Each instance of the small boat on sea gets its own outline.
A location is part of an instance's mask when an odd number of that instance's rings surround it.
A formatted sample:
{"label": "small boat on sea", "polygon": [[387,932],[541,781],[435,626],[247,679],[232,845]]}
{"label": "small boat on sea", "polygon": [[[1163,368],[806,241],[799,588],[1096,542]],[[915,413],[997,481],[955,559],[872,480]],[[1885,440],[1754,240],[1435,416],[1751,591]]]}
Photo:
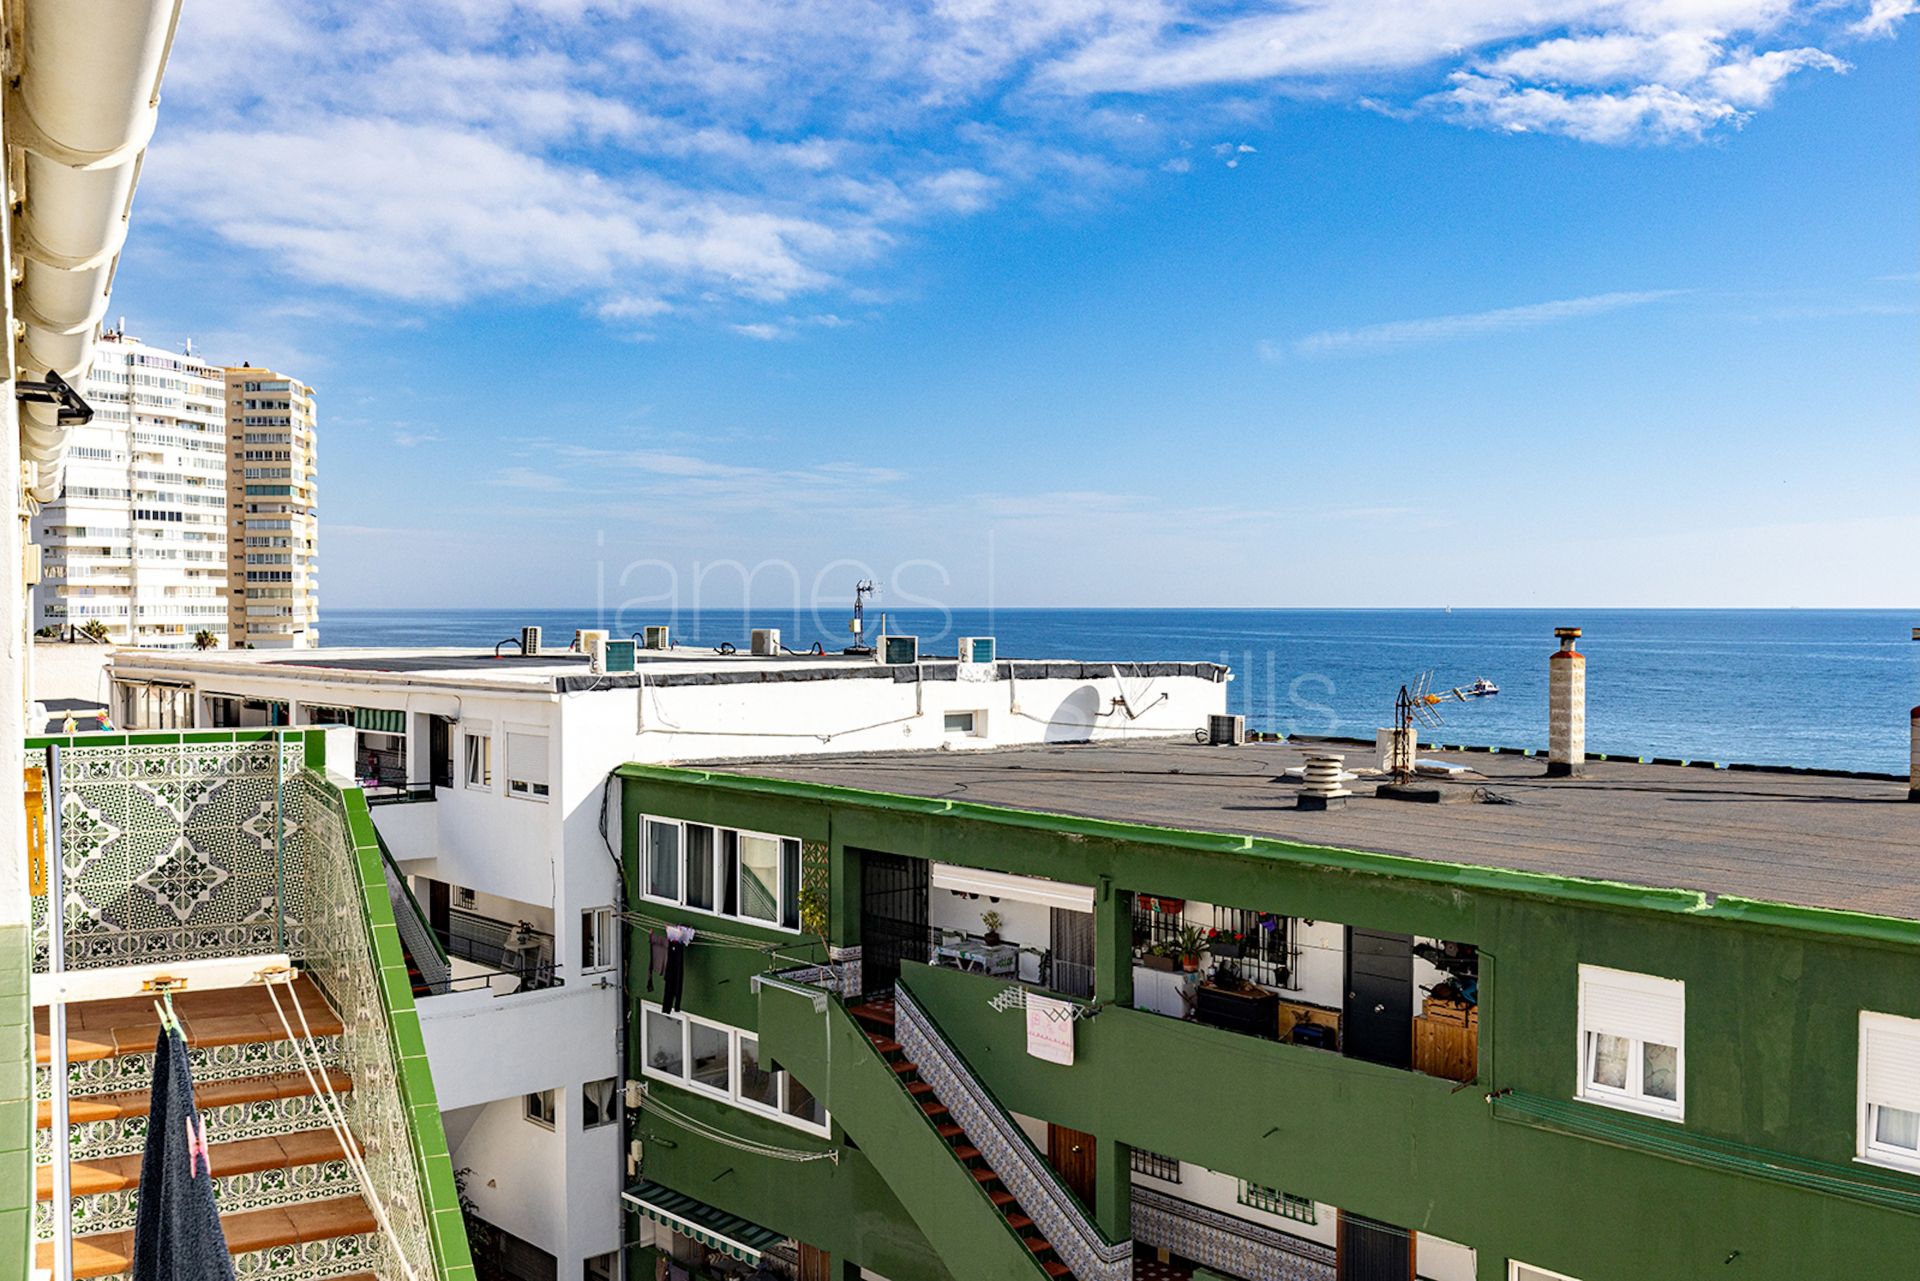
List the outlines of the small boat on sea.
{"label": "small boat on sea", "polygon": [[1470,697],[1484,697],[1496,695],[1500,692],[1499,686],[1487,678],[1483,676],[1464,688],[1461,692]]}

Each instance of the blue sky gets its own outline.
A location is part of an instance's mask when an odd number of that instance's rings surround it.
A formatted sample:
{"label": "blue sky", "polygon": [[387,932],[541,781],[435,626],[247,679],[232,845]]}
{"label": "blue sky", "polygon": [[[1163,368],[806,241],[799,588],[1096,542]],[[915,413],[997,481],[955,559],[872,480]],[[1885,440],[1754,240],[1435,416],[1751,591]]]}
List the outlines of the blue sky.
{"label": "blue sky", "polygon": [[338,5],[225,0],[187,7],[113,305],[142,338],[296,372],[320,392],[325,605],[738,605],[749,569],[755,605],[842,598],[864,568],[905,605],[1914,606],[1920,533],[1920,74],[1909,0],[1384,0],[865,3],[861,0],[380,0]]}

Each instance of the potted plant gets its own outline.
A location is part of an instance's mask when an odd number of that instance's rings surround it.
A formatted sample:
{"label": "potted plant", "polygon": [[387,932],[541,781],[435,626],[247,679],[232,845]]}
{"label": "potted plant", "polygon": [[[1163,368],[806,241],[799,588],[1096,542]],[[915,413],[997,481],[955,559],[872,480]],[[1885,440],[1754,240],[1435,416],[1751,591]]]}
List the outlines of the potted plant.
{"label": "potted plant", "polygon": [[1208,949],[1216,959],[1238,959],[1244,955],[1245,936],[1241,933],[1210,929],[1208,933]]}
{"label": "potted plant", "polygon": [[1197,927],[1190,925],[1182,929],[1180,937],[1180,949],[1183,969],[1188,972],[1198,971],[1200,958],[1204,949],[1204,941]]}
{"label": "potted plant", "polygon": [[981,915],[981,922],[985,930],[984,939],[985,944],[990,947],[998,946],[1001,941],[999,930],[1004,921],[1002,915],[996,910],[990,910]]}

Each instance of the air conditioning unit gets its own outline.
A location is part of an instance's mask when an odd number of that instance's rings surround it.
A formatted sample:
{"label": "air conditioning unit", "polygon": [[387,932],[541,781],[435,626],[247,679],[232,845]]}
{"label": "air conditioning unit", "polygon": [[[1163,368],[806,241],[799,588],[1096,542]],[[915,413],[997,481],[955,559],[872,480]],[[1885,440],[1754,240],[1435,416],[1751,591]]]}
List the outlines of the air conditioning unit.
{"label": "air conditioning unit", "polygon": [[538,626],[523,626],[520,635],[521,653],[526,656],[535,656],[541,653],[542,629]]}
{"label": "air conditioning unit", "polygon": [[1213,745],[1243,745],[1246,741],[1245,716],[1238,714],[1210,714],[1208,718],[1208,742]]}
{"label": "air conditioning unit", "polygon": [[583,647],[589,659],[589,671],[595,674],[604,672],[605,652],[609,637],[605,631],[588,631],[583,633]]}
{"label": "air conditioning unit", "polygon": [[767,628],[765,629],[753,629],[751,633],[751,652],[754,656],[777,657],[782,653],[781,632],[777,629]]}
{"label": "air conditioning unit", "polygon": [[632,639],[609,639],[602,647],[602,661],[598,671],[609,674],[629,674],[637,671],[636,644]]}
{"label": "air conditioning unit", "polygon": [[644,649],[653,650],[667,650],[671,648],[669,627],[665,625],[649,625],[642,628],[642,641]]}
{"label": "air conditioning unit", "polygon": [[596,644],[602,644],[609,636],[608,630],[600,629],[582,629],[575,632],[572,648],[575,652],[590,653]]}
{"label": "air conditioning unit", "polygon": [[960,663],[992,664],[996,657],[996,645],[994,637],[969,637],[959,639],[958,656]]}
{"label": "air conditioning unit", "polygon": [[886,636],[880,660],[886,665],[910,665],[918,662],[918,638],[914,636]]}

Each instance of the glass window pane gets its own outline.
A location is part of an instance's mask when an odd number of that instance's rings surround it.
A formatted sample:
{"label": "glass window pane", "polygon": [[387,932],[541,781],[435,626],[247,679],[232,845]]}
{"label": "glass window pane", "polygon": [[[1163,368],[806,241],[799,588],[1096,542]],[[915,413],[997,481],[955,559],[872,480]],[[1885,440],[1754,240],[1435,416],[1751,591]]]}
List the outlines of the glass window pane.
{"label": "glass window pane", "polygon": [[799,929],[799,906],[798,902],[801,877],[801,842],[789,839],[782,842],[783,894],[781,924],[788,929]]}
{"label": "glass window pane", "polygon": [[744,1033],[739,1037],[740,1075],[739,1093],[743,1101],[760,1104],[770,1108],[778,1108],[778,1078],[771,1067],[763,1067],[759,1060],[757,1038]]}
{"label": "glass window pane", "polygon": [[711,826],[691,824],[685,830],[686,902],[688,906],[711,910],[715,907],[714,884],[714,830]]}
{"label": "glass window pane", "polygon": [[656,897],[679,900],[679,828],[677,824],[649,821],[647,828],[649,859],[648,893]]}
{"label": "glass window pane", "polygon": [[794,1077],[787,1073],[785,1077],[787,1092],[787,1102],[784,1110],[787,1114],[815,1125],[825,1125],[825,1110],[818,1100]]}
{"label": "glass window pane", "polygon": [[1643,1079],[1642,1092],[1646,1097],[1672,1102],[1678,1100],[1677,1062],[1678,1052],[1675,1047],[1651,1043],[1643,1045]]}
{"label": "glass window pane", "polygon": [[1590,1076],[1591,1083],[1607,1088],[1622,1090],[1627,1088],[1628,1063],[1630,1043],[1627,1039],[1606,1034],[1591,1034],[1593,1043]]}
{"label": "glass window pane", "polygon": [[694,1023],[689,1027],[689,1050],[691,1061],[690,1081],[725,1092],[730,1088],[730,1052],[731,1036],[727,1030]]}
{"label": "glass window pane", "polygon": [[779,920],[779,887],[780,843],[771,838],[742,834],[739,843],[740,916],[772,922]]}
{"label": "glass window pane", "polygon": [[1881,1145],[1920,1152],[1920,1112],[1910,1111],[1884,1106],[1875,1106],[1874,1142]]}
{"label": "glass window pane", "polygon": [[644,1037],[648,1068],[677,1077],[684,1076],[684,1054],[681,1019],[655,1011],[646,1011],[644,1025]]}

